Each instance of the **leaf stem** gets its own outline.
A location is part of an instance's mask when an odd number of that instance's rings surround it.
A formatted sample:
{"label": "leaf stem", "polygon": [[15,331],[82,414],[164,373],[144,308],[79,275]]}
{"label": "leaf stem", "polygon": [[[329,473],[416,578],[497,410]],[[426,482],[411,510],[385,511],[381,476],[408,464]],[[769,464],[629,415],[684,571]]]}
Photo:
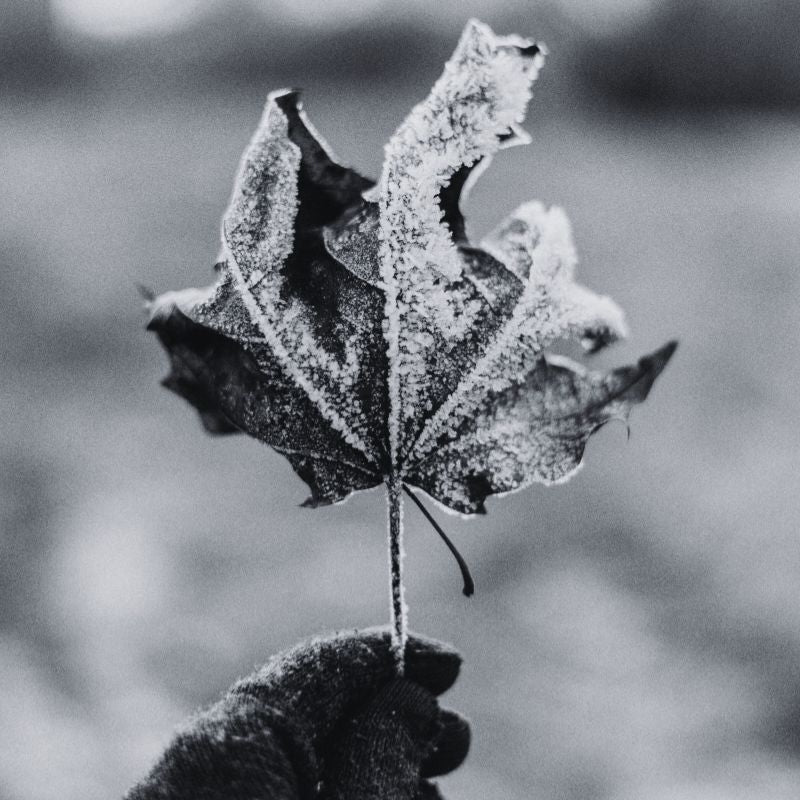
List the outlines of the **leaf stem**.
{"label": "leaf stem", "polygon": [[391,609],[392,631],[392,647],[395,657],[398,673],[401,677],[404,672],[404,660],[407,637],[407,608],[404,598],[403,571],[403,506],[402,483],[396,474],[391,474],[387,481],[387,496],[389,540],[389,552],[391,575]]}
{"label": "leaf stem", "polygon": [[454,557],[460,569],[463,582],[463,587],[462,591],[465,596],[469,597],[473,595],[475,590],[474,583],[468,566],[458,550],[417,496],[406,484],[403,484],[403,490],[410,497],[442,539]]}

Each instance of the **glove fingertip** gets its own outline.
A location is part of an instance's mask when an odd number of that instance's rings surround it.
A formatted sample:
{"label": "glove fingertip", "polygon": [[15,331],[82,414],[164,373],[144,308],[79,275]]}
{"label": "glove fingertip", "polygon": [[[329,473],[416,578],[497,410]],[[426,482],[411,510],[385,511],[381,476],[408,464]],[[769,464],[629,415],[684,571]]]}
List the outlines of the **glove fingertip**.
{"label": "glove fingertip", "polygon": [[426,758],[421,767],[421,776],[426,778],[444,775],[458,768],[466,760],[471,744],[471,731],[469,723],[465,718],[453,711],[444,708],[439,715],[439,722],[440,730],[431,752]]}
{"label": "glove fingertip", "polygon": [[409,679],[424,687],[437,696],[447,691],[456,681],[460,672],[462,661],[460,653],[451,646],[437,641],[417,636],[411,636],[408,641],[405,656],[405,676]]}

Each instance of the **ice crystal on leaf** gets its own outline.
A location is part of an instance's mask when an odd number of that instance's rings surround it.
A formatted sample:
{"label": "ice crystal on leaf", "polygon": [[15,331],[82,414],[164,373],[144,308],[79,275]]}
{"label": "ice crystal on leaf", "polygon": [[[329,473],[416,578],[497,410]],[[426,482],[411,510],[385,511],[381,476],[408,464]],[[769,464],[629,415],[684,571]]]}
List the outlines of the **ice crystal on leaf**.
{"label": "ice crystal on leaf", "polygon": [[245,431],[283,453],[311,490],[310,504],[338,502],[354,491],[388,483],[396,505],[401,484],[420,488],[450,510],[466,514],[482,512],[487,496],[565,479],[578,468],[589,435],[611,418],[626,419],[633,405],[643,400],[675,348],[672,343],[632,366],[605,373],[588,371],[567,359],[548,356],[545,349],[556,339],[578,338],[591,353],[625,335],[623,315],[614,302],[574,282],[576,258],[568,222],[562,210],[533,202],[523,204],[478,245],[469,242],[459,204],[470,185],[499,149],[529,141],[520,125],[545,53],[537,44],[515,36],[496,36],[486,25],[471,20],[429,96],[413,110],[388,142],[381,178],[375,183],[339,164],[303,114],[295,91],[271,93],[261,123],[243,157],[230,204],[224,216],[218,282],[207,290],[172,291],[151,301],[151,324],[172,359],[166,386],[190,400],[211,432]]}

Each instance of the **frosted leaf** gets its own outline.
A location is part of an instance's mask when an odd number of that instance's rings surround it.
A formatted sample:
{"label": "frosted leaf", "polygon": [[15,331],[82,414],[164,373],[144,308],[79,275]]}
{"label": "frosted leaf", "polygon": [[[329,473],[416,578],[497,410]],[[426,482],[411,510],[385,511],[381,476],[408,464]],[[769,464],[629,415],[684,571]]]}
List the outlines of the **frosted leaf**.
{"label": "frosted leaf", "polygon": [[[243,157],[231,202],[223,222],[223,244],[227,251],[224,272],[232,281],[251,320],[287,373],[309,396],[325,418],[351,444],[378,464],[381,455],[369,446],[371,421],[381,414],[380,394],[370,391],[374,376],[374,342],[369,338],[380,313],[380,296],[333,262],[312,230],[339,217],[344,209],[360,200],[360,193],[370,182],[337,165],[304,119],[298,107],[296,93],[284,92],[270,95],[260,126]],[[208,323],[211,317],[203,311],[199,321]]]}
{"label": "frosted leaf", "polygon": [[560,208],[546,210],[540,202],[531,202],[522,206],[482,242],[482,248],[493,255],[522,282],[523,286],[502,326],[494,333],[494,337],[468,371],[461,373],[460,381],[437,410],[426,422],[409,458],[412,463],[426,456],[446,429],[451,429],[480,406],[488,388],[495,392],[516,381],[534,365],[545,347],[559,337],[579,337],[592,352],[625,335],[626,329],[622,312],[610,298],[599,296],[574,281],[576,258],[568,220]]}
{"label": "frosted leaf", "polygon": [[[461,211],[463,195],[499,149],[529,140],[520,126],[544,51],[525,38],[496,36],[487,26],[472,20],[428,97],[415,107],[387,144],[381,179],[377,185],[339,164],[305,117],[294,91],[270,94],[260,126],[245,153],[223,224],[223,249],[214,286],[166,293],[151,302],[151,326],[170,355],[171,371],[164,383],[195,405],[207,430],[220,433],[242,430],[282,452],[311,489],[310,504],[340,501],[353,491],[387,482],[398,506],[402,483],[420,488],[452,510],[475,514],[489,495],[565,478],[578,467],[588,435],[609,419],[627,417],[633,404],[641,402],[675,348],[671,344],[634,366],[602,374],[545,354],[555,339],[576,338],[590,353],[626,334],[622,311],[610,300],[575,282],[576,255],[565,213],[537,202],[523,204],[478,246],[470,243]],[[402,617],[402,596],[395,594],[396,618]]]}
{"label": "frosted leaf", "polygon": [[[498,323],[497,311],[470,278],[458,244],[464,235],[457,198],[472,167],[491,157],[516,130],[524,116],[532,84],[544,58],[535,43],[516,37],[498,37],[486,26],[474,20],[467,24],[457,48],[428,97],[412,111],[388,143],[379,189],[381,249],[381,273],[385,285],[391,416],[389,425],[390,451],[394,459],[402,458],[410,441],[417,437],[425,414],[439,405],[455,386],[462,363],[474,360]],[[441,192],[454,183],[455,198]]]}
{"label": "frosted leaf", "polygon": [[455,511],[466,514],[483,513],[486,496],[519,490],[535,482],[553,484],[567,479],[579,468],[587,440],[600,426],[613,419],[626,421],[634,404],[644,400],[653,382],[674,352],[675,344],[671,343],[635,365],[605,373],[587,371],[568,359],[552,356],[539,358],[534,368],[521,380],[500,391],[485,393],[479,408],[439,442],[431,456],[409,468],[407,480]]}
{"label": "frosted leaf", "polygon": [[[152,302],[150,327],[159,334],[172,359],[172,372],[164,383],[198,407],[206,427],[217,431],[244,430],[284,453],[313,491],[309,503],[341,501],[354,489],[381,484],[385,472],[382,446],[387,410],[382,332],[383,294],[336,261],[325,249],[321,229],[361,201],[361,193],[371,182],[336,163],[300,110],[296,92],[276,92],[270,96],[259,128],[244,155],[229,208],[223,222],[223,259],[217,266],[220,280],[209,289],[166,293]],[[208,406],[217,404],[216,414]]]}
{"label": "frosted leaf", "polygon": [[[157,333],[170,358],[171,370],[163,384],[195,406],[207,431],[216,434],[243,432],[265,442],[286,457],[311,490],[307,506],[344,500],[354,489],[366,489],[383,483],[382,474],[329,423],[308,396],[285,371],[264,341],[259,339],[256,327],[247,321],[247,313],[229,281],[223,280],[215,296],[216,320],[226,333],[217,332],[212,325],[195,323],[180,308],[187,299],[180,292],[165,294],[153,304],[149,328]],[[189,309],[199,314],[204,306],[192,305],[189,297]],[[230,328],[231,320],[240,320],[241,327]]]}

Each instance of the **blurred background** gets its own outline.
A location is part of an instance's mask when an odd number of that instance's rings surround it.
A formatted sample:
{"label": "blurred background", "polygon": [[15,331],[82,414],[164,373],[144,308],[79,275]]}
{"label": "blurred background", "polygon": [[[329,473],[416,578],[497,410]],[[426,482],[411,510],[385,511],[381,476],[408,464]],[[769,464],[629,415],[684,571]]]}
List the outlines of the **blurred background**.
{"label": "blurred background", "polygon": [[388,620],[383,496],[377,489],[336,508],[298,509],[307,492],[283,459],[251,439],[206,437],[190,408],[158,386],[167,364],[155,338],[145,333],[137,281],[160,291],[211,282],[219,225],[239,157],[270,89],[303,86],[307,112],[342,160],[376,178],[385,140],[437,77],[468,16],[545,41],[551,53],[535,89],[527,124],[534,143],[498,155],[466,205],[472,234],[477,239],[520,202],[533,197],[565,206],[573,222],[583,283],[612,296],[627,310],[632,339],[593,360],[603,367],[625,363],[677,336],[682,346],[645,405],[634,412],[630,442],[619,424],[592,439],[583,471],[566,486],[534,488],[489,505],[489,515],[468,523],[441,519],[474,569],[478,594],[467,602],[449,554],[413,508],[408,508],[408,591],[413,629],[454,642],[466,656],[463,676],[447,701],[472,719],[475,745],[465,767],[441,782],[447,797],[557,800],[779,800],[800,796],[800,559],[798,469],[800,282],[800,5],[793,0],[542,0],[416,0],[5,0],[0,6],[0,391],[0,792],[2,800],[86,800],[117,797],[145,773],[178,722],[273,653],[312,633]]}

